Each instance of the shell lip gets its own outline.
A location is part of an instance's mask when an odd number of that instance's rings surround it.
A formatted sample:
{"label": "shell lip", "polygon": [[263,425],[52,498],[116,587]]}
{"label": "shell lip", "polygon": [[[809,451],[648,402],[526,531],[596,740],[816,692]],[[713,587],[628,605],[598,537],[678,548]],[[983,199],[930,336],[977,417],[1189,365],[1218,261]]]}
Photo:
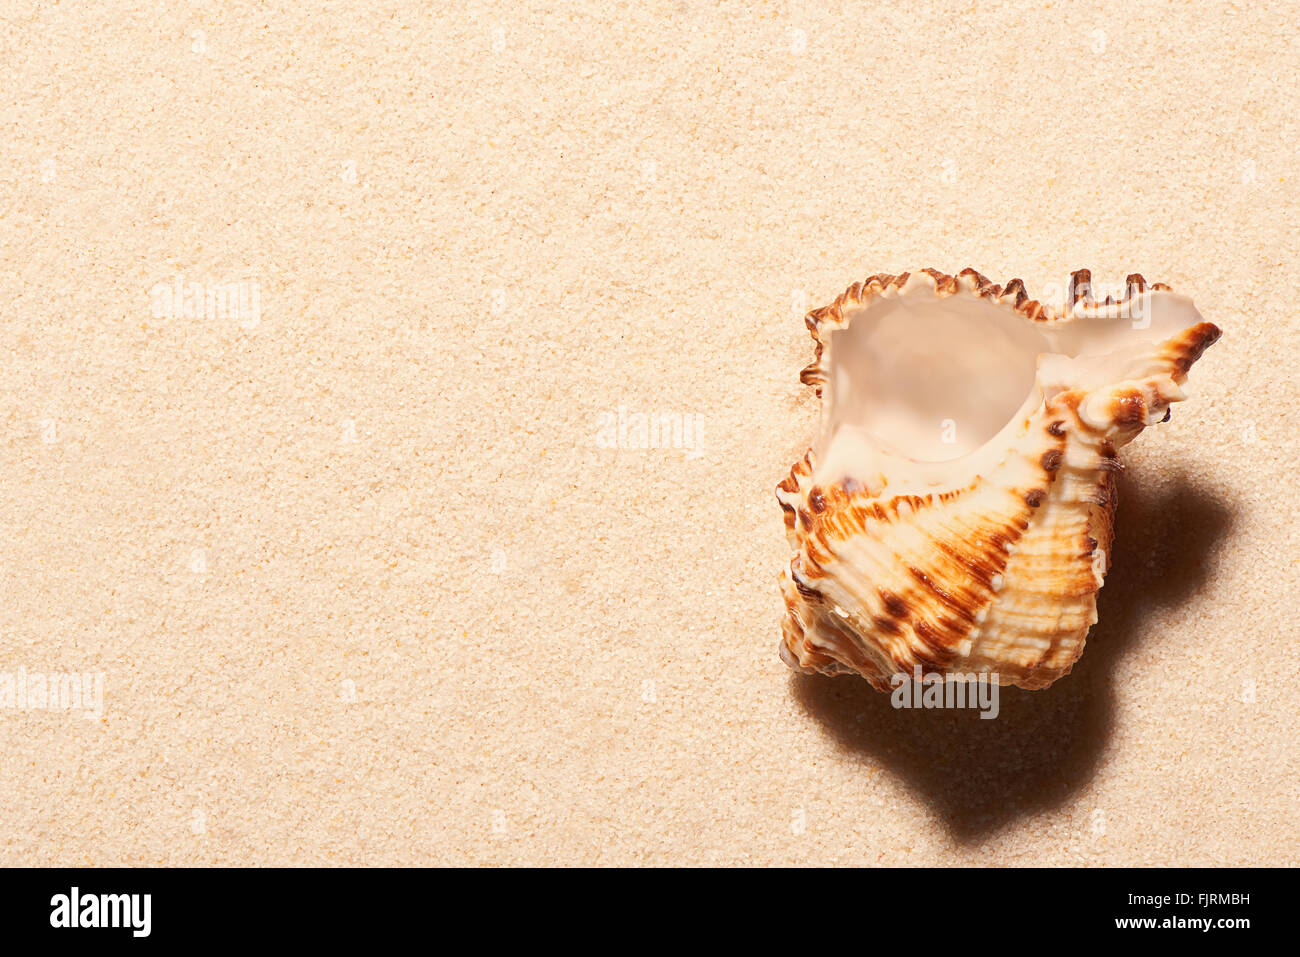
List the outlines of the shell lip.
{"label": "shell lip", "polygon": [[829,331],[846,326],[846,309],[870,304],[873,300],[914,295],[923,291],[933,293],[941,298],[962,294],[1008,306],[1035,324],[1059,325],[1082,319],[1123,318],[1141,305],[1144,296],[1155,292],[1173,296],[1190,304],[1190,299],[1177,293],[1166,283],[1148,283],[1141,273],[1131,273],[1126,276],[1124,297],[1117,299],[1108,294],[1100,303],[1095,298],[1091,269],[1074,270],[1065,288],[1064,307],[1030,297],[1022,279],[1015,278],[1004,284],[994,282],[970,266],[952,275],[931,267],[919,270],[896,273],[877,273],[849,287],[828,305],[811,310],[805,315],[805,323],[817,344],[816,359],[801,371],[800,377],[803,384],[820,388],[825,383],[825,373],[821,365],[822,349]]}
{"label": "shell lip", "polygon": [[1026,317],[1037,322],[1060,322],[1084,316],[1102,309],[1120,307],[1135,302],[1145,292],[1173,292],[1171,287],[1163,283],[1148,283],[1140,273],[1127,274],[1125,285],[1125,296],[1119,300],[1109,295],[1099,304],[1094,297],[1091,269],[1080,269],[1072,272],[1065,291],[1065,309],[1030,297],[1022,280],[1015,278],[1003,285],[996,283],[970,266],[953,275],[929,267],[895,274],[878,273],[852,285],[828,306],[810,311],[806,320],[810,326],[829,316],[839,315],[846,304],[865,304],[873,298],[897,294],[925,286],[942,296],[963,293],[972,294],[980,298],[1004,301]]}
{"label": "shell lip", "polygon": [[[1074,380],[1104,372],[1107,382],[1150,379],[1153,370],[1138,367],[1139,361],[1158,360],[1172,379],[1157,398],[1176,401],[1188,369],[1222,333],[1218,326],[1205,322],[1188,297],[1176,295],[1165,283],[1148,284],[1138,272],[1126,277],[1127,297],[1096,303],[1089,269],[1074,271],[1067,294],[1074,307],[1060,312],[1031,299],[1019,278],[1000,286],[970,267],[953,276],[933,269],[895,274],[877,274],[848,288],[828,306],[810,311],[804,319],[816,343],[814,361],[800,372],[801,381],[821,395],[833,377],[836,383],[816,448],[819,457],[841,425],[856,413],[842,414],[840,382],[847,376],[865,384],[863,395],[909,378],[916,383],[928,376],[940,389],[917,406],[918,412],[938,414],[935,406],[953,407],[940,395],[980,377],[974,355],[1012,363],[995,406],[977,407],[977,427],[973,430],[988,441],[1032,411],[1035,396],[1044,403],[1057,394],[1052,379]],[[926,330],[931,343],[969,336],[970,348],[947,346],[951,359],[939,357],[944,348],[931,344],[905,350],[891,361],[851,359],[863,369],[837,371],[838,354],[862,355],[896,347],[900,328]],[[918,462],[942,462],[963,456],[956,447],[935,448],[919,455]],[[870,440],[882,454],[891,446],[887,437],[876,433]],[[998,327],[990,339],[981,332],[986,321]],[[961,443],[969,451],[971,430],[964,428]],[[1018,316],[1024,324],[1007,326],[1010,316]],[[857,386],[847,396],[859,395]]]}

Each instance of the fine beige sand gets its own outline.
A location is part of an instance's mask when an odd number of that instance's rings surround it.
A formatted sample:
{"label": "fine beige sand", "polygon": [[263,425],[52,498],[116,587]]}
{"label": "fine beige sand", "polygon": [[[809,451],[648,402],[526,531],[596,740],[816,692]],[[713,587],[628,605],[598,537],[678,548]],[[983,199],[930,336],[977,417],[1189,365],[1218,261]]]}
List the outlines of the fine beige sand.
{"label": "fine beige sand", "polygon": [[[1300,13],[1292,3],[1218,4],[1156,2],[862,5],[824,12],[820,4],[483,4],[76,3],[14,0],[0,28],[7,94],[0,106],[0,864],[1297,864],[1297,765],[1297,341]],[[1114,566],[1087,651],[1073,674],[1045,692],[1003,692],[1000,717],[898,710],[859,680],[794,677],[778,660],[779,572],[789,555],[774,489],[815,433],[817,402],[796,380],[812,349],[801,315],[870,273],[926,267],[1023,278],[1032,292],[1082,266],[1107,283],[1136,271],[1188,294],[1225,335],[1193,370],[1188,400],[1126,450]],[[639,414],[680,416],[683,448],[633,448]],[[90,675],[45,708],[3,692],[63,674]]]}

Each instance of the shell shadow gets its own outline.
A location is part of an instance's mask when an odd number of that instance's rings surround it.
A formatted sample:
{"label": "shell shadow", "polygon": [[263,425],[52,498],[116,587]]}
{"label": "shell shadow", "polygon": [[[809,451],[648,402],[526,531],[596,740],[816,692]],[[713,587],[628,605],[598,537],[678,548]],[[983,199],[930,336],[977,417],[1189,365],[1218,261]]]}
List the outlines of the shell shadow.
{"label": "shell shadow", "polygon": [[1031,692],[1002,687],[997,719],[981,719],[975,710],[895,710],[888,695],[855,678],[791,675],[792,692],[800,705],[829,731],[843,749],[896,775],[922,796],[958,843],[977,843],[1020,817],[1063,804],[1095,774],[1114,725],[1114,697],[1111,676],[1116,664],[1134,645],[1143,616],[1151,608],[1189,599],[1205,581],[1214,551],[1233,525],[1234,510],[1180,473],[1160,491],[1120,478],[1113,563],[1099,597],[1099,622],[1088,637],[1087,648],[1072,673],[1045,690]]}

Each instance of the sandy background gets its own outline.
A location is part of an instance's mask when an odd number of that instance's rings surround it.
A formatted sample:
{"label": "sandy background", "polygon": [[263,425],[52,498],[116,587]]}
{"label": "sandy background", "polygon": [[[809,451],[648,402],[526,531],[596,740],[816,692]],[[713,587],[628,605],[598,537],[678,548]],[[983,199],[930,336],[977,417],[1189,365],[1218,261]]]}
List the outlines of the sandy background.
{"label": "sandy background", "polygon": [[[103,672],[103,717],[14,707],[0,712],[0,862],[7,864],[772,863],[1295,864],[1300,858],[1297,770],[1297,322],[1300,11],[1294,4],[1068,3],[894,5],[585,3],[565,14],[540,3],[417,12],[417,4],[60,3],[14,0],[0,32],[6,92],[0,114],[0,672]],[[1115,563],[1088,651],[1074,674],[1044,693],[1003,692],[1001,718],[894,711],[862,682],[793,677],[777,659],[778,572],[789,556],[773,489],[814,434],[817,404],[796,379],[812,348],[800,315],[869,273],[929,266],[1024,279],[1032,291],[1085,265],[1106,282],[1136,270],[1188,293],[1226,335],[1193,370],[1191,399],[1127,450]],[[259,321],[157,316],[150,290],[179,276],[196,283],[256,282]],[[601,416],[619,410],[699,416],[697,450],[601,448]]]}

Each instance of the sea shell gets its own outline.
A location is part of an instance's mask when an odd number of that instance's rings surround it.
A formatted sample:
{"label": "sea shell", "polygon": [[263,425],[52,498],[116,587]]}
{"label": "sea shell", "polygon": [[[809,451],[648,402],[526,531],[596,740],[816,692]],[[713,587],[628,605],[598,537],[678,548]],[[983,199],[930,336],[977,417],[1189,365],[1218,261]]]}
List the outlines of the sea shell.
{"label": "sea shell", "polygon": [[801,375],[824,399],[821,435],[777,490],[794,556],[781,580],[786,606],[780,651],[787,664],[805,673],[858,674],[885,691],[896,674],[984,675],[994,682],[1038,690],[1068,673],[1082,652],[1108,565],[1116,506],[1117,449],[1168,414],[1170,403],[1181,400],[1188,369],[1221,334],[1185,297],[1131,274],[1122,300],[1093,301],[1089,271],[1074,272],[1063,309],[1029,299],[1019,279],[1000,287],[970,268],[953,277],[934,270],[870,277],[805,319],[816,343],[816,359]]}

